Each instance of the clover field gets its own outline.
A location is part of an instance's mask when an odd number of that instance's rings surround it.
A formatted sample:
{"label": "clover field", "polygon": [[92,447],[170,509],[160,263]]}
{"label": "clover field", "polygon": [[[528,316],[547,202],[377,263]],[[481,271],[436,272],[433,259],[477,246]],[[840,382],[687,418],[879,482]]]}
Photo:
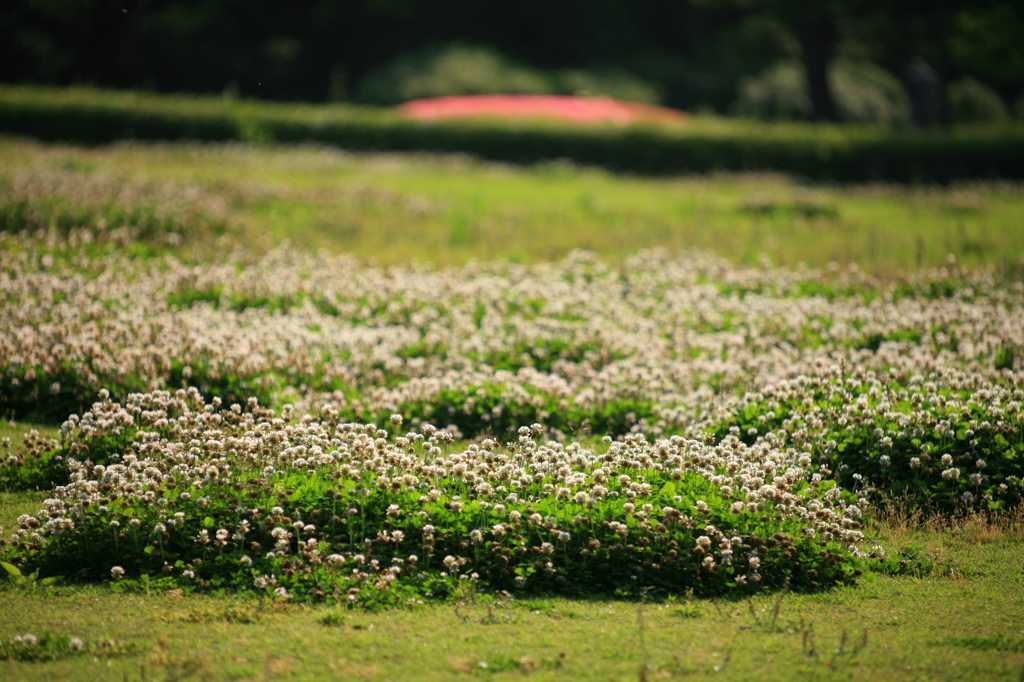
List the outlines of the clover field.
{"label": "clover field", "polygon": [[[597,653],[601,677],[773,674],[786,665],[818,677],[954,678],[959,670],[936,652],[965,651],[969,675],[1014,676],[1024,664],[1024,633],[1011,615],[1022,601],[1021,498],[1024,493],[1024,298],[1020,190],[1013,185],[793,189],[785,179],[639,180],[571,168],[499,169],[445,158],[347,157],[327,150],[143,145],[86,150],[6,140],[0,192],[0,405],[7,421],[0,464],[0,560],[10,581],[0,592],[7,618],[0,626],[0,669],[16,677],[91,677],[98,662],[112,675],[255,676],[442,677],[453,675],[587,676],[580,660]],[[710,208],[746,195],[732,210],[776,247],[757,257],[676,248],[691,219],[670,213],[704,193]],[[341,635],[342,654],[313,663],[293,643],[227,660],[193,638],[210,624],[240,641],[310,624]],[[354,256],[316,237],[356,219],[407,240],[449,224],[447,242],[425,241],[422,259],[369,261],[368,242],[353,232]],[[917,247],[905,248],[907,234],[871,227],[878,262],[826,256],[835,233],[863,229],[846,216],[889,210],[888,217],[924,200],[934,214],[901,219]],[[921,663],[885,643],[905,591],[938,612],[977,602],[984,627],[964,633],[925,617],[891,640],[937,656]],[[491,216],[512,214],[519,223],[567,221],[566,232],[506,231],[486,259],[465,260]],[[400,639],[438,629],[444,652],[392,659],[362,635],[376,627]],[[561,247],[596,221],[588,207],[563,201],[603,187],[614,210],[595,251]],[[60,614],[93,600],[99,618],[123,609],[134,629],[65,614],[74,631],[60,627]],[[268,226],[267,206],[306,216],[294,242]],[[516,633],[578,617],[571,644]],[[704,652],[668,650],[674,628],[717,642]],[[629,229],[616,221],[669,235],[628,253]],[[262,186],[228,171],[269,163]],[[331,191],[309,187],[315,170],[335,178]],[[618,634],[595,652],[593,638],[606,627]],[[186,158],[207,160],[185,184]],[[871,599],[892,601],[894,615],[879,615]],[[448,188],[432,187],[429,173],[452,180]],[[478,188],[468,196],[466,172],[477,174]],[[635,192],[663,201],[644,208]],[[727,214],[708,221],[721,234]]]}

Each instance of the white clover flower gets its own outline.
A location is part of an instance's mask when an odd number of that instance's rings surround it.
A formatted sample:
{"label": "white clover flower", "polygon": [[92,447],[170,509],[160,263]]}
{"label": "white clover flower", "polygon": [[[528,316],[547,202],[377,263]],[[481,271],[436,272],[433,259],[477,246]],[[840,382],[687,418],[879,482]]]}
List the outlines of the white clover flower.
{"label": "white clover flower", "polygon": [[263,589],[271,586],[276,585],[277,581],[276,577],[271,575],[256,576],[253,581],[253,585],[258,589]]}
{"label": "white clover flower", "polygon": [[80,638],[74,637],[69,640],[68,645],[68,649],[73,652],[79,652],[84,651],[85,647],[84,642]]}
{"label": "white clover flower", "polygon": [[247,568],[252,566],[253,561],[249,556],[245,555],[240,558],[239,561],[243,567]]}
{"label": "white clover flower", "polygon": [[111,576],[116,580],[121,579],[125,574],[125,570],[120,566],[113,566],[110,570]]}

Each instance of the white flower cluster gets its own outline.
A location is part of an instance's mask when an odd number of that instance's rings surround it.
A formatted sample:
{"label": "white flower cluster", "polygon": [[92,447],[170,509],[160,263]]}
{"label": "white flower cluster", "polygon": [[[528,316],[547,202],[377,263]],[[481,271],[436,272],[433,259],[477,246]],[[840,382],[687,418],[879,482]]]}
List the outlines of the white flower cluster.
{"label": "white flower cluster", "polygon": [[[78,533],[82,542],[102,541],[104,534],[160,544],[173,540],[195,555],[194,566],[211,553],[234,555],[241,567],[257,571],[249,551],[266,551],[263,560],[284,561],[286,566],[356,571],[386,585],[402,575],[401,563],[417,564],[418,557],[401,555],[390,567],[360,549],[397,547],[414,540],[430,555],[438,541],[469,552],[443,558],[445,572],[467,578],[474,548],[490,551],[510,540],[526,541],[542,560],[542,570],[553,575],[568,552],[585,559],[605,550],[599,537],[613,536],[624,542],[667,534],[673,527],[702,531],[695,547],[707,571],[736,566],[744,580],[760,581],[761,554],[733,531],[709,522],[725,512],[749,516],[748,529],[760,525],[764,534],[786,522],[823,541],[856,546],[863,538],[858,520],[862,509],[827,494],[819,496],[800,491],[810,475],[804,453],[763,439],[751,446],[730,435],[715,445],[679,436],[649,441],[641,434],[630,434],[598,450],[580,443],[541,442],[529,427],[502,448],[491,439],[451,449],[447,432],[431,428],[392,435],[377,427],[309,417],[290,422],[252,403],[246,411],[212,408],[193,389],[134,395],[123,405],[104,400],[78,421],[103,426],[68,431],[68,438],[103,436],[132,422],[141,429],[125,450],[103,466],[70,458],[71,483],[58,487],[46,504],[47,525],[24,515],[12,540],[17,547],[44,549],[59,527],[63,544]],[[263,504],[297,480],[336,482],[336,489],[304,520],[298,510]],[[203,526],[210,506],[198,503],[207,497],[254,500],[252,508],[235,501],[215,532]],[[451,536],[452,515],[473,520],[464,546]],[[371,518],[361,505],[380,493],[393,499]],[[353,523],[379,528],[376,538],[363,540],[350,536]],[[257,572],[251,583],[258,588],[277,588],[276,576]],[[114,515],[127,522],[105,531],[94,522]],[[145,421],[165,420],[163,433],[146,430]],[[533,510],[558,507],[569,513],[554,517]],[[121,565],[108,569],[114,580],[126,577]],[[191,564],[186,577],[196,576]]]}
{"label": "white flower cluster", "polygon": [[1021,379],[1024,338],[1024,284],[983,271],[932,270],[882,284],[856,270],[833,272],[736,267],[701,253],[672,258],[659,251],[642,252],[615,268],[585,252],[575,252],[560,263],[525,266],[506,263],[475,264],[436,271],[415,264],[381,271],[346,257],[308,256],[286,246],[258,258],[244,252],[198,267],[168,258],[143,262],[123,253],[90,256],[88,250],[54,260],[44,238],[10,235],[0,254],[0,285],[5,301],[0,327],[0,379],[6,394],[29,400],[103,385],[152,387],[233,382],[253,393],[276,398],[283,383],[301,410],[343,409],[350,419],[382,420],[394,412],[441,424],[473,420],[483,429],[521,413],[548,426],[565,414],[596,415],[607,405],[623,405],[617,424],[655,436],[680,431],[741,388],[756,390],[788,378],[819,375],[833,365],[907,375],[960,370],[989,383]]}

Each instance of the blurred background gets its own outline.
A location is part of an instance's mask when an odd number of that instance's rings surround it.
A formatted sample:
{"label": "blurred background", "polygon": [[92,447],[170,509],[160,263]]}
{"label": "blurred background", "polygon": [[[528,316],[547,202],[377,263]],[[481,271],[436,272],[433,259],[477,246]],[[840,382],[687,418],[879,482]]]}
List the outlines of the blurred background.
{"label": "blurred background", "polygon": [[168,92],[220,93],[226,96],[316,102],[344,102],[389,105],[416,98],[456,94],[590,94],[665,105],[693,112],[765,119],[842,120],[892,126],[988,121],[1024,117],[1024,3],[1007,1],[827,0],[529,0],[188,0],[4,0],[0,5],[0,82],[64,85],[78,84]]}

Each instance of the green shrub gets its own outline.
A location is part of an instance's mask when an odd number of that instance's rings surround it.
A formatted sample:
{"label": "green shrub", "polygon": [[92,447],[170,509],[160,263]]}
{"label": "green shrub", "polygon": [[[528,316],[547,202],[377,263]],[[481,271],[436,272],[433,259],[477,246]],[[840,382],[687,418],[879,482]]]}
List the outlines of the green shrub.
{"label": "green shrub", "polygon": [[[840,59],[829,68],[829,80],[840,117],[846,121],[884,126],[905,125],[910,120],[910,102],[902,84],[892,75],[874,64]],[[798,62],[787,61],[775,65],[756,78],[748,78],[741,81],[739,95],[734,111],[741,116],[769,120],[811,119],[812,107],[807,89],[805,68]]]}
{"label": "green shrub", "polygon": [[621,71],[604,72],[580,70],[546,71],[524,67],[513,62],[491,48],[468,46],[456,43],[445,47],[401,56],[385,66],[369,74],[362,82],[356,94],[357,99],[364,102],[389,105],[421,98],[461,95],[517,94],[536,95],[574,95],[582,92],[592,96],[604,96],[629,101],[657,103],[659,98],[656,90],[641,79]]}
{"label": "green shrub", "polygon": [[869,61],[837,60],[829,76],[840,115],[843,120],[885,126],[905,125],[910,122],[911,108],[909,98],[901,82],[889,72]]}
{"label": "green shrub", "polygon": [[949,119],[954,122],[961,123],[969,123],[1003,121],[1009,119],[1009,110],[1002,98],[992,89],[972,78],[966,77],[952,82],[947,86],[946,93]]}
{"label": "green shrub", "polygon": [[442,49],[402,56],[367,76],[361,84],[356,96],[359,100],[379,104],[396,104],[414,99],[454,95],[514,94],[551,94],[551,84],[543,74],[510,62],[493,49],[455,44]]}
{"label": "green shrub", "polygon": [[807,91],[805,74],[801,65],[795,62],[782,62],[772,67],[756,77],[748,77],[741,80],[737,100],[733,107],[733,112],[739,116],[767,120],[779,120],[810,119],[812,111],[812,105]]}

